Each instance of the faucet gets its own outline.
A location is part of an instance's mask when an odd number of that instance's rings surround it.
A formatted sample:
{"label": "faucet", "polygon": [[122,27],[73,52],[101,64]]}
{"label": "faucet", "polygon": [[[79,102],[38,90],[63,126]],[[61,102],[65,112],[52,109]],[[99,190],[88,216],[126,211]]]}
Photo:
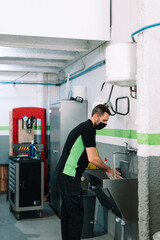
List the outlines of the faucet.
{"label": "faucet", "polygon": [[[113,160],[114,168],[113,166],[114,170],[114,178],[116,178],[115,169],[115,160],[116,154],[129,154],[131,152],[136,154],[137,153],[137,149],[136,148],[132,148],[127,142],[123,142],[126,144],[126,152],[113,152]],[[129,163],[127,161],[121,160],[122,161],[126,163]]]}
{"label": "faucet", "polygon": [[132,148],[127,142],[123,142],[126,144],[126,148],[128,152],[129,154],[129,152],[136,153],[137,153],[137,148]]}

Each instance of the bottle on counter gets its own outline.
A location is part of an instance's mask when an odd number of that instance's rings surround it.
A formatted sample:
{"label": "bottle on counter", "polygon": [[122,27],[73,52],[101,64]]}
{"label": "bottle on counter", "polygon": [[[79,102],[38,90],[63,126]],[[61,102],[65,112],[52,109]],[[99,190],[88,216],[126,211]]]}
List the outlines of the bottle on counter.
{"label": "bottle on counter", "polygon": [[35,157],[35,147],[33,139],[30,146],[30,157]]}

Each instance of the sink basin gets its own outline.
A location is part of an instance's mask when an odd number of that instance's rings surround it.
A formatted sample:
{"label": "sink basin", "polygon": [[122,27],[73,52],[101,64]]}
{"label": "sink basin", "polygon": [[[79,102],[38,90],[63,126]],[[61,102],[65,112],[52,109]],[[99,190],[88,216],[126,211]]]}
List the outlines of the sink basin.
{"label": "sink basin", "polygon": [[[107,189],[108,192],[110,196],[110,200],[115,202],[113,203],[117,208],[121,215],[121,218],[126,222],[137,222],[138,220],[138,180],[137,178],[117,179],[109,179],[105,173],[105,172],[99,169],[86,169],[83,175],[86,179],[88,179],[92,186],[96,186],[102,189]],[[104,199],[99,199],[100,201],[104,202]],[[103,193],[101,198],[105,197]]]}

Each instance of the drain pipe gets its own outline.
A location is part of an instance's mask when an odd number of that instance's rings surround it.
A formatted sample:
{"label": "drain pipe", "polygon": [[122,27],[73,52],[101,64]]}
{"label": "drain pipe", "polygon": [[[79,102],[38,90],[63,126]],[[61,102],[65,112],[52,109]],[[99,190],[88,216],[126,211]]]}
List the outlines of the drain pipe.
{"label": "drain pipe", "polygon": [[125,223],[126,225],[125,221],[120,218],[117,217],[115,220],[118,224],[120,221],[121,227],[121,240],[125,240],[124,238],[125,234],[124,236],[125,230],[124,232],[125,228]]}

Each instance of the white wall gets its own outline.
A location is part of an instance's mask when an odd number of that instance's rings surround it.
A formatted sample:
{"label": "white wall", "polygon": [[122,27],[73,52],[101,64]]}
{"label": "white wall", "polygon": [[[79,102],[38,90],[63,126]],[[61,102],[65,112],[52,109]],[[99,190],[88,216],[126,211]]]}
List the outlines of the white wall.
{"label": "white wall", "polygon": [[[160,142],[157,140],[160,139],[160,117],[158,109],[160,98],[159,90],[160,86],[160,70],[159,66],[160,62],[159,54],[160,50],[160,26],[158,26],[153,28],[147,29],[140,34],[136,36],[138,47],[138,66],[137,70],[138,82],[138,107],[137,111],[138,125],[138,134],[145,134],[148,138],[148,142],[144,145],[139,145],[139,152],[140,156],[160,156]],[[139,13],[140,23],[141,27],[158,23],[159,19],[160,1],[141,1],[141,8],[139,9]],[[151,135],[153,140],[155,137],[155,142],[151,144],[149,139]]]}
{"label": "white wall", "polygon": [[[105,52],[108,45],[117,42],[126,42],[131,41],[131,34],[133,29],[136,30],[137,22],[137,1],[132,0],[128,1],[122,0],[123,1],[116,0],[112,0],[112,32],[111,37],[112,41],[104,44],[96,50],[88,55],[83,59],[85,63],[85,69],[100,61],[104,60],[106,56]],[[104,90],[100,93],[101,85],[102,87],[103,82],[107,81],[106,72],[106,66],[104,65],[82,76],[77,78],[70,82],[70,89],[72,92],[73,86],[79,85],[83,85],[87,87],[88,110],[89,118],[93,107],[94,102],[97,101],[97,98],[102,97],[108,99],[111,87],[112,86],[106,83]],[[112,94],[111,101],[114,108],[116,98],[124,96],[128,96],[130,100],[130,113],[126,116],[122,116],[118,115],[111,117],[106,129],[117,130],[124,130],[125,135],[125,130],[137,130],[136,121],[136,107],[137,101],[130,97],[129,87],[121,87],[115,86]],[[132,138],[121,138],[116,136],[116,134],[112,134],[115,135],[111,137],[105,136],[97,136],[97,141],[104,143],[115,144],[125,146],[124,141],[126,141],[134,147],[138,146],[137,145],[137,140]],[[69,72],[71,74],[82,68],[82,64],[79,60],[79,62],[67,69],[66,70],[66,77]],[[60,87],[60,98],[63,99],[65,94],[66,83]],[[124,101],[120,103],[120,111],[126,112],[126,106]]]}
{"label": "white wall", "polygon": [[[21,84],[23,85],[15,84],[0,84],[0,106],[1,112],[3,117],[0,118],[0,127],[7,126],[8,128],[9,124],[9,113],[13,108],[24,107],[38,107],[47,108],[47,114],[48,116],[48,110],[51,102],[58,99],[59,97],[59,91],[57,87],[53,86],[31,85]],[[42,74],[30,73],[25,76],[20,79],[20,80],[25,82],[26,81],[36,83],[43,81],[44,75]],[[1,74],[0,78],[9,82],[10,81],[12,82],[17,79],[21,76],[25,74],[23,73],[3,73],[3,75]],[[9,134],[9,130],[5,131],[2,128],[0,131],[0,135],[4,135]],[[49,120],[47,116],[47,125],[48,124],[49,124],[48,120]]]}
{"label": "white wall", "polygon": [[[49,105],[57,100],[59,93],[59,87],[46,87],[30,85],[0,85],[0,89],[1,93],[0,98],[0,106],[3,111],[3,118],[0,119],[0,126],[9,126],[9,112],[13,107],[30,106],[40,106],[49,108]],[[117,1],[112,1],[112,14],[113,18],[112,25],[112,34],[111,36],[112,40],[110,43],[114,42],[127,41],[130,39],[130,29],[135,28],[136,22],[136,3],[131,0],[129,5],[123,0],[122,5],[118,5],[120,10],[117,18]],[[16,30],[14,27],[17,27],[17,33],[20,30],[19,34],[28,34],[25,29],[26,24],[30,25],[30,21],[36,8],[37,12],[42,15],[42,6],[38,0],[38,10],[36,7],[36,1],[32,1],[32,7],[30,7],[31,2],[25,2],[25,5],[20,4],[18,10],[20,15],[14,13],[14,18],[12,9],[21,1],[17,0],[13,7],[8,8],[8,1],[4,1],[4,9],[6,8],[11,17],[12,15],[12,24],[7,22],[7,17],[2,14],[0,17],[4,17],[2,23],[6,22],[5,27],[0,22],[0,33],[7,33],[4,31],[12,30]],[[94,101],[101,95],[100,90],[103,82],[106,81],[106,72],[105,65],[104,65],[70,82],[71,90],[74,85],[84,85],[87,87],[87,91],[89,107],[89,115],[90,116]],[[99,31],[99,25],[97,28],[88,28],[86,17],[91,16],[87,19],[93,20],[92,17],[98,18],[100,24],[102,20],[106,25],[107,12],[106,5],[109,1],[99,0],[97,1],[92,1],[92,6],[97,7],[100,16],[97,15],[97,11],[87,11],[89,6],[88,3],[81,1],[81,11],[75,12],[83,15],[82,19],[77,17],[80,21],[84,20],[87,27],[87,32],[98,34],[101,38],[106,39],[106,31],[103,32],[103,38]],[[135,116],[136,100],[130,98],[131,104],[130,114],[125,117],[117,115],[111,118],[107,128],[113,129],[136,130],[136,120]],[[86,68],[104,59],[105,59],[105,51],[107,44],[105,44],[84,58]],[[115,100],[117,97],[124,96],[129,96],[129,89],[127,88],[115,87],[113,93],[111,101],[114,107]],[[98,136],[98,140],[105,143],[109,142],[116,144],[124,145],[125,139],[121,139],[116,137],[107,137]],[[123,16],[129,17],[132,12],[132,21],[124,21],[126,22],[124,30],[123,39],[119,31],[123,24]],[[78,62],[73,66],[66,70],[66,73],[72,73],[82,68],[82,63]],[[3,80],[7,80],[11,81],[16,79],[21,75],[16,73],[11,75],[10,73],[2,76]],[[41,74],[37,76],[36,74],[30,74],[23,77],[26,79],[35,81],[39,78],[41,78]],[[103,97],[108,98],[111,85],[107,85],[102,92]],[[65,95],[65,84],[60,87],[60,98],[63,99]],[[54,29],[54,24],[61,22],[62,26],[64,21],[60,21],[60,17],[58,21],[49,21],[53,25],[49,29]],[[23,13],[27,15],[29,11],[31,18],[27,18],[28,23],[21,15]],[[21,16],[22,18],[20,22],[24,23],[24,27],[17,25],[14,21],[18,21]],[[34,35],[39,33],[35,31],[39,31],[32,22],[33,28],[29,29],[34,32]],[[45,21],[45,17],[49,17],[49,12],[43,12],[44,16],[41,20]],[[79,30],[78,25],[75,26],[79,34],[83,35]],[[62,28],[59,28],[60,33],[67,33],[62,31]],[[134,145],[136,144],[134,139],[127,141],[132,141]],[[68,5],[72,3],[72,1],[67,1]],[[60,8],[59,2],[56,1],[58,7]],[[26,13],[24,13],[24,5],[26,8]],[[63,19],[67,20],[63,14]],[[71,12],[75,13],[73,8]],[[124,8],[128,5],[128,9]],[[133,21],[133,17],[135,17],[135,21]],[[129,12],[126,16],[126,11]],[[81,21],[82,27],[84,25]],[[42,31],[44,25],[42,25]],[[69,35],[65,36],[69,38]],[[45,6],[47,7],[46,1]],[[101,27],[100,31],[102,31]],[[31,36],[32,32],[30,32]],[[53,33],[46,33],[49,34]]]}
{"label": "white wall", "polygon": [[[159,118],[159,89],[160,85],[159,80],[160,71],[159,64],[159,52],[160,48],[159,39],[159,27],[153,29],[147,30],[136,37],[138,44],[138,52],[137,56],[138,62],[138,100],[132,99],[129,94],[129,88],[115,86],[111,100],[114,107],[116,97],[129,96],[130,100],[130,113],[126,116],[117,115],[111,118],[106,129],[115,130],[121,130],[125,132],[126,130],[137,131],[138,129],[138,134],[146,134],[145,137],[156,137],[160,135]],[[107,44],[111,44],[117,42],[126,42],[131,41],[131,33],[135,31],[139,28],[159,21],[159,14],[160,4],[158,0],[140,0],[112,0],[112,21],[111,42],[103,45],[93,52],[84,58],[85,68],[105,59],[105,51]],[[59,87],[47,87],[20,85],[0,85],[0,107],[2,116],[0,119],[0,126],[9,126],[9,112],[14,107],[43,105],[49,108],[49,105],[57,100],[59,96]],[[70,90],[77,85],[82,85],[87,87],[88,110],[88,118],[90,116],[93,104],[98,97],[108,98],[111,86],[108,83],[101,94],[100,90],[103,82],[107,81],[105,65],[100,67],[82,76],[77,78],[70,82]],[[25,27],[27,22],[30,23],[28,18],[23,19],[21,15],[24,11],[23,8],[19,15],[12,11],[16,4],[8,8],[8,1],[5,1],[3,6],[7,8],[8,14],[2,12],[0,19],[0,33],[9,33],[13,34],[12,29],[16,26],[18,31],[13,33],[22,34],[41,35],[40,30],[44,30],[47,25],[44,17],[41,19],[42,29],[37,28],[37,23],[32,23],[33,28],[27,30]],[[74,28],[68,28],[64,31],[65,37],[75,37],[82,38],[99,39],[103,40],[107,38],[106,32],[99,26],[91,28],[86,24],[90,24],[85,18],[88,14],[87,7],[83,9],[81,4],[80,11],[73,11],[79,18],[80,22],[76,25],[77,35],[72,35]],[[131,146],[139,148],[139,153],[142,157],[153,155],[159,156],[159,145],[137,144],[137,139],[131,138],[117,137],[114,133],[111,137],[107,136],[97,136],[97,142],[106,143],[123,146],[125,141],[129,142]],[[55,22],[50,21],[51,25],[43,32],[43,36],[49,36],[53,37],[54,26],[60,24],[61,15]],[[143,223],[150,216],[146,210],[146,215],[142,215],[140,226],[140,232],[145,232],[144,234],[149,231],[148,224],[143,230]],[[75,72],[83,67],[80,61],[66,70],[66,74]],[[141,206],[147,205],[146,209],[148,210],[148,191],[146,196],[142,190],[140,202]],[[33,9],[37,9],[35,5],[36,1],[31,0],[34,8],[30,8],[30,5],[24,5],[28,11],[24,15],[30,13],[32,18],[34,13]],[[38,16],[54,16],[54,10],[48,10],[47,14],[39,8]],[[105,22],[105,17],[102,16],[106,9],[99,9],[101,16],[96,15],[95,11],[90,20],[96,16],[98,16],[99,20]],[[11,81],[19,77],[17,74],[10,74],[1,77],[5,80],[7,79]],[[66,84],[60,86],[60,99],[64,99]],[[61,25],[56,34],[57,37],[62,37],[63,21],[61,21]],[[145,172],[146,158],[140,167],[140,174]],[[76,18],[67,19],[67,12],[64,12],[63,17],[70,27],[70,21]],[[23,20],[24,28],[16,24],[21,16]],[[88,27],[81,32],[78,26],[84,23]],[[37,81],[37,75],[32,74],[27,76],[28,78]],[[12,16],[13,24],[7,22],[8,15]],[[142,189],[148,189],[148,181],[145,186],[142,179]],[[99,4],[99,2],[105,3],[108,1],[97,0],[95,3]],[[120,105],[122,111],[124,111],[125,105]],[[139,9],[139,22],[136,16]],[[57,6],[60,6],[60,1],[57,1]],[[41,7],[39,0],[37,6]],[[3,136],[4,131],[0,131]],[[142,234],[141,239],[145,239]],[[84,21],[82,23],[83,17],[80,16],[84,16]],[[153,175],[150,176],[153,180]],[[17,3],[21,1],[16,0]]]}
{"label": "white wall", "polygon": [[[69,91],[73,91],[73,86],[87,86],[88,114],[88,118],[90,118],[92,109],[95,102],[102,98],[108,100],[109,95],[111,87],[111,84],[106,83],[104,88],[102,92],[100,92],[103,82],[107,81],[106,72],[106,66],[104,65],[92,71],[71,81],[69,85]],[[115,102],[116,98],[124,96],[128,96],[130,99],[130,113],[126,116],[122,116],[118,115],[111,117],[108,123],[107,128],[108,129],[136,130],[136,118],[135,114],[136,104],[136,100],[130,97],[129,86],[128,88],[115,86],[112,93],[111,102],[115,108]],[[105,44],[84,58],[84,61],[86,65],[86,68],[104,59],[105,55],[106,44]],[[105,143],[114,144],[125,146],[124,142],[126,139],[124,138],[122,139],[117,137],[113,137],[97,136],[97,141]],[[63,84],[60,89],[60,99],[64,99],[65,96],[66,84]],[[81,68],[80,61],[79,64],[79,68],[76,66],[66,70],[67,72],[72,73],[76,71]],[[120,111],[126,112],[126,105],[123,99],[120,105]],[[129,143],[136,147],[137,142],[133,139],[127,139]]]}
{"label": "white wall", "polygon": [[22,35],[47,37],[70,38],[96,40],[110,40],[110,0],[104,0],[63,0],[19,0],[9,1],[11,0],[6,0],[1,3],[0,26],[0,34]]}
{"label": "white wall", "polygon": [[137,30],[138,26],[138,17],[137,19],[138,13],[138,1],[136,0],[112,0],[112,25],[111,30],[112,32],[111,37],[111,41],[114,42],[125,42],[132,41],[131,38],[131,34]]}
{"label": "white wall", "polygon": [[[0,164],[4,164],[8,163],[9,149],[9,113],[13,108],[24,107],[39,107],[46,108],[47,118],[47,126],[51,125],[50,124],[49,119],[49,112],[50,104],[58,99],[59,99],[59,87],[53,86],[39,85],[38,83],[43,81],[47,82],[51,78],[53,79],[54,76],[50,74],[46,74],[38,73],[40,74],[32,73],[4,73],[0,75],[0,79],[3,83],[3,80],[10,82],[16,81],[29,82],[34,83],[37,85],[29,84],[21,84],[23,85],[15,84],[0,84],[0,108],[1,112],[0,125]],[[41,135],[41,130],[36,130],[34,135]],[[42,121],[38,120],[36,125],[40,126]],[[49,131],[47,131],[47,135],[49,135]],[[23,76],[25,77],[20,77]]]}
{"label": "white wall", "polygon": [[[1,97],[0,104],[0,109],[3,109],[3,118],[0,119],[0,126],[5,126],[9,125],[9,111],[10,111],[14,108],[25,106],[36,106],[36,94],[34,94],[36,87],[36,86],[19,85],[1,84],[0,85],[0,93],[1,91],[0,99]],[[29,76],[31,79],[35,78],[35,73],[33,76],[33,74]],[[9,77],[15,80],[15,76],[13,75]]]}
{"label": "white wall", "polygon": [[[138,90],[137,113],[137,117],[138,121],[137,130],[139,138],[138,142],[139,162],[139,185],[138,189],[139,201],[139,240],[150,239],[153,234],[160,230],[160,221],[157,213],[160,212],[160,207],[159,198],[157,195],[160,191],[159,183],[160,155],[160,124],[159,126],[160,119],[159,108],[160,96],[159,92],[160,84],[160,67],[159,69],[160,61],[159,55],[160,49],[160,27],[158,26],[153,28],[147,29],[136,36],[137,44],[138,48],[137,53],[138,64],[137,65],[137,82]],[[141,0],[139,7],[139,26],[143,27],[157,23],[159,20],[160,2],[156,0]],[[145,144],[141,144],[143,140]]]}

